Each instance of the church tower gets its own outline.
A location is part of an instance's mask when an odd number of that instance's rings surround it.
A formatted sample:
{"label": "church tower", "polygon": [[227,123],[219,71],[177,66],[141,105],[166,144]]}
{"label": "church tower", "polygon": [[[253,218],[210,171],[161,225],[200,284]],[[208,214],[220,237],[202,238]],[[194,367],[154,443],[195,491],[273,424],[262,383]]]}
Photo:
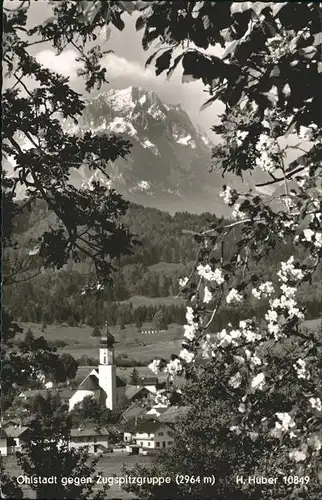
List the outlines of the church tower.
{"label": "church tower", "polygon": [[99,365],[98,369],[99,379],[99,384],[101,388],[105,391],[106,395],[106,407],[113,411],[116,407],[117,403],[116,371],[114,355],[114,346],[115,340],[113,336],[106,327],[106,335],[100,339],[99,356]]}

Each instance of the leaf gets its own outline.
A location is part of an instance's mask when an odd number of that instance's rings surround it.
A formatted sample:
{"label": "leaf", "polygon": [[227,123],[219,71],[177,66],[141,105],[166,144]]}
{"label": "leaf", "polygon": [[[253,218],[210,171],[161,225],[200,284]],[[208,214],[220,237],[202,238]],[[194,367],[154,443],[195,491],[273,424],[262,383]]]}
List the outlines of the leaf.
{"label": "leaf", "polygon": [[253,2],[233,2],[230,8],[230,11],[232,15],[242,13],[253,8]]}
{"label": "leaf", "polygon": [[279,65],[275,65],[270,74],[270,78],[277,77],[281,76],[280,75],[280,70],[278,66]]}
{"label": "leaf", "polygon": [[224,91],[224,89],[221,89],[217,92],[209,99],[200,107],[200,111],[202,111],[207,108],[217,100]]}
{"label": "leaf", "polygon": [[169,80],[170,79],[178,64],[183,57],[184,55],[184,53],[181,54],[175,58],[173,65],[170,67],[167,73],[167,80]]}
{"label": "leaf", "polygon": [[193,76],[194,75],[188,74],[183,74],[181,80],[182,83],[190,83],[197,80],[198,79]]}
{"label": "leaf", "polygon": [[120,3],[119,1],[119,5],[122,9],[124,11],[130,14],[132,14],[133,11],[137,9],[136,8],[135,2],[130,1],[126,1],[126,2],[121,1]]}
{"label": "leaf", "polygon": [[202,17],[202,20],[204,28],[206,31],[209,28],[210,24],[209,16],[206,15]]}
{"label": "leaf", "polygon": [[171,49],[167,49],[162,55],[158,57],[155,64],[156,66],[156,74],[157,76],[161,74],[163,71],[169,67],[171,61],[172,49],[171,47]]}
{"label": "leaf", "polygon": [[138,31],[142,29],[143,29],[146,24],[146,19],[142,16],[141,16],[137,18],[135,25],[136,30]]}
{"label": "leaf", "polygon": [[275,17],[282,8],[286,5],[287,5],[287,2],[282,2],[284,3],[277,3],[272,5],[271,3],[270,7],[272,11],[272,15]]}
{"label": "leaf", "polygon": [[315,56],[317,51],[316,47],[312,46],[308,46],[310,47],[306,47],[299,50],[299,53],[305,57],[309,59],[311,59]]}
{"label": "leaf", "polygon": [[111,30],[109,26],[108,25],[104,25],[101,29],[99,35],[99,40],[102,42],[107,42],[109,39],[111,34]]}
{"label": "leaf", "polygon": [[118,13],[114,15],[112,21],[113,25],[120,31],[122,31],[123,30],[125,25],[119,13]]}
{"label": "leaf", "polygon": [[151,56],[149,56],[145,64],[145,68],[146,68],[150,65],[152,61],[155,57],[160,51],[162,49],[158,49],[158,50],[154,52]]}

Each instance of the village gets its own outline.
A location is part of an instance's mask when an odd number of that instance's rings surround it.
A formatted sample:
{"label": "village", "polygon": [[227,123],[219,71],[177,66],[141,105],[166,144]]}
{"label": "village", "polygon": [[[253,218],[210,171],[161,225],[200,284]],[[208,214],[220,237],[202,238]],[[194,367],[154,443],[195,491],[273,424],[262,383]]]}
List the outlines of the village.
{"label": "village", "polygon": [[[50,396],[55,396],[61,405],[67,405],[69,412],[81,407],[88,399],[92,399],[103,409],[107,408],[114,417],[111,422],[104,423],[98,422],[79,422],[78,426],[72,429],[70,438],[69,447],[77,449],[86,446],[90,454],[147,455],[156,455],[162,450],[172,447],[177,420],[185,416],[190,408],[186,406],[179,406],[181,389],[168,381],[160,381],[155,375],[141,377],[134,383],[129,383],[119,376],[115,361],[115,340],[112,334],[106,328],[106,335],[99,340],[99,364],[97,368],[90,367],[82,367],[83,379],[76,389],[54,387],[52,382],[46,382],[46,377],[42,377],[43,388],[34,389],[28,388],[19,393],[18,398],[22,409],[21,413],[12,418],[2,416],[0,432],[0,451],[2,456],[10,456],[21,450],[23,443],[28,443],[28,411],[25,406],[30,408],[36,397],[46,398]],[[172,394],[177,395],[176,404],[170,404],[166,396],[171,384]],[[180,387],[184,381],[178,381]]]}

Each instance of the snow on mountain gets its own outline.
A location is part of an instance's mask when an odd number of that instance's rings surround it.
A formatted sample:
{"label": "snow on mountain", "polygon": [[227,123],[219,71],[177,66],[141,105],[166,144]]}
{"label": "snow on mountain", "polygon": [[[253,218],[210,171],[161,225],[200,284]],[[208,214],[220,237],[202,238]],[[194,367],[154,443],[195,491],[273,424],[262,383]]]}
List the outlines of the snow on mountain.
{"label": "snow on mountain", "polygon": [[[193,124],[189,116],[179,104],[164,104],[154,91],[132,86],[121,90],[110,89],[86,100],[86,105],[77,125],[70,121],[62,119],[64,129],[71,134],[83,134],[88,131],[98,134],[118,134],[132,144],[131,152],[125,159],[121,158],[108,164],[107,171],[109,177],[108,186],[113,188],[131,201],[170,211],[188,210],[197,212],[208,211],[225,214],[225,207],[219,195],[223,182],[220,174],[209,174],[212,144],[204,132]],[[72,173],[71,180],[75,185],[89,188],[93,179],[100,180],[102,175],[94,177],[85,165]],[[102,179],[105,184],[107,179]]]}
{"label": "snow on mountain", "polygon": [[107,126],[105,124],[105,130],[111,131],[112,132],[121,134],[123,133],[127,133],[132,136],[137,136],[137,131],[134,127],[131,122],[126,120],[122,117],[115,117],[113,121]]}

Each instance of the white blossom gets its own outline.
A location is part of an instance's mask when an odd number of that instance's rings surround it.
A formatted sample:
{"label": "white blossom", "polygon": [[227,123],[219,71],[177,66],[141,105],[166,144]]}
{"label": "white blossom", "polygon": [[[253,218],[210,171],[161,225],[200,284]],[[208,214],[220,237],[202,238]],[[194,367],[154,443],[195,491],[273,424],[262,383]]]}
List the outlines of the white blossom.
{"label": "white blossom", "polygon": [[306,363],[304,360],[300,359],[298,359],[293,365],[293,367],[295,370],[299,379],[308,379],[310,378],[310,374],[307,371],[306,367]]}
{"label": "white blossom", "polygon": [[190,325],[194,324],[194,311],[192,307],[191,306],[187,306],[186,313],[186,319],[189,325],[190,323]]}
{"label": "white blossom", "polygon": [[313,230],[309,229],[305,229],[303,232],[304,238],[306,241],[311,242],[312,242],[312,238],[313,238],[315,233],[314,232]]}
{"label": "white blossom", "polygon": [[261,373],[256,376],[255,376],[251,382],[251,387],[254,389],[262,390],[265,384],[265,374],[263,373]]}
{"label": "white blossom", "polygon": [[241,430],[239,426],[235,425],[234,425],[230,427],[230,430],[234,432],[238,435],[240,435],[242,431]]}
{"label": "white blossom", "polygon": [[245,213],[240,210],[240,204],[235,204],[233,209],[232,216],[234,220],[243,219],[241,218],[245,217]]}
{"label": "white blossom", "polygon": [[298,268],[295,268],[294,263],[294,257],[292,256],[287,260],[289,261],[283,262],[281,264],[281,270],[277,273],[279,277],[280,280],[284,282],[284,283],[288,281],[289,279],[290,278],[298,280],[302,280],[304,278],[304,274],[302,270]]}
{"label": "white blossom", "polygon": [[192,362],[195,356],[195,355],[193,352],[189,351],[185,348],[184,348],[180,351],[179,356],[179,357],[188,363],[188,364]]}
{"label": "white blossom", "polygon": [[212,281],[213,281],[220,285],[221,284],[225,281],[222,275],[222,271],[218,268],[213,271],[210,266],[209,264],[208,264],[204,266],[200,264],[199,266],[198,264],[197,270],[198,274],[206,280],[211,282]]}
{"label": "white blossom", "polygon": [[247,131],[237,131],[236,136],[236,142],[238,147],[242,146],[244,140],[247,136],[250,133]]}
{"label": "white blossom", "polygon": [[280,287],[283,292],[285,297],[288,298],[293,298],[296,293],[297,289],[294,287],[290,287],[284,283],[284,284],[280,285],[282,286]]}
{"label": "white blossom", "polygon": [[221,330],[223,331],[217,333],[216,335],[220,346],[225,347],[231,344],[232,343],[232,339],[226,329]]}
{"label": "white blossom", "polygon": [[166,366],[164,371],[170,375],[172,377],[178,374],[182,371],[183,367],[180,360],[177,358],[173,359],[175,360],[170,360]]}
{"label": "white blossom", "polygon": [[260,366],[262,363],[261,359],[259,358],[257,354],[253,354],[255,355],[252,355],[250,359],[250,363],[255,366]]}
{"label": "white blossom", "polygon": [[275,423],[275,427],[271,432],[272,437],[280,438],[283,433],[286,432],[290,431],[291,429],[295,427],[295,423],[289,413],[284,412],[282,413],[275,413],[275,414],[279,420],[279,421]]}
{"label": "white blossom", "polygon": [[213,346],[211,342],[210,341],[210,336],[211,335],[207,334],[205,339],[201,344],[202,353],[202,357],[205,359],[211,359],[214,354],[213,351]]}
{"label": "white blossom", "polygon": [[309,403],[310,402],[312,408],[315,409],[320,412],[322,411],[322,403],[320,398],[315,398],[313,397],[309,399]]}
{"label": "white blossom", "polygon": [[316,233],[315,234],[315,240],[314,245],[318,248],[322,248],[322,232],[318,232]]}
{"label": "white blossom", "polygon": [[229,205],[230,204],[232,203],[232,191],[230,187],[228,186],[226,186],[219,194],[220,197],[223,198],[224,202]]}
{"label": "white blossom", "polygon": [[274,287],[272,283],[273,282],[268,281],[266,282],[265,282],[258,287],[258,289],[254,288],[252,291],[253,296],[258,299],[262,298],[263,297],[265,298],[271,295],[274,291]]}
{"label": "white blossom", "polygon": [[180,287],[185,287],[189,280],[189,278],[187,277],[183,278],[181,278],[179,279],[179,283]]}
{"label": "white blossom", "polygon": [[153,373],[158,374],[160,370],[160,365],[161,361],[158,359],[154,359],[148,366],[148,367]]}
{"label": "white blossom", "polygon": [[204,297],[203,301],[204,303],[208,303],[212,300],[212,296],[213,297],[211,292],[207,286],[204,289]]}
{"label": "white blossom", "polygon": [[189,341],[193,341],[195,337],[195,334],[197,330],[197,327],[194,323],[193,325],[187,324],[188,325],[184,325],[184,337],[188,339]]}
{"label": "white blossom", "polygon": [[289,458],[294,460],[297,462],[304,461],[306,458],[306,453],[305,455],[304,451],[298,450],[294,450],[290,452],[289,453]]}
{"label": "white blossom", "polygon": [[240,373],[238,371],[236,374],[229,379],[228,384],[232,387],[234,388],[238,388],[241,384],[242,380],[242,377]]}
{"label": "white blossom", "polygon": [[246,407],[245,403],[242,402],[242,404],[241,402],[238,408],[238,411],[241,413],[245,413],[246,409]]}
{"label": "white blossom", "polygon": [[243,296],[234,288],[232,288],[229,292],[226,297],[226,301],[229,305],[232,302],[240,302],[243,300]]}

